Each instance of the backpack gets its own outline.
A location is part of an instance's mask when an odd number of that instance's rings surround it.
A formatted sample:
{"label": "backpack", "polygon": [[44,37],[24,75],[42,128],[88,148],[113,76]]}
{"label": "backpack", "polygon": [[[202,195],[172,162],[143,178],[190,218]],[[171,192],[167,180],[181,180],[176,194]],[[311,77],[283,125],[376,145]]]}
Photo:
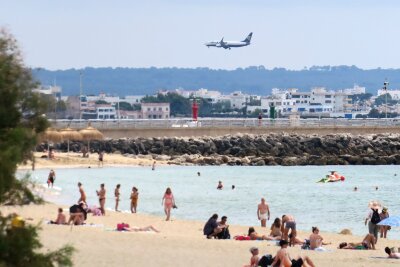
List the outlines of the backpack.
{"label": "backpack", "polygon": [[263,256],[262,256],[258,263],[258,266],[263,267],[267,267],[271,265],[273,263],[274,259],[272,256],[273,255],[268,254]]}
{"label": "backpack", "polygon": [[372,209],[373,213],[372,212],[371,222],[374,224],[376,224],[380,222],[381,220],[380,216],[378,212],[378,209]]}

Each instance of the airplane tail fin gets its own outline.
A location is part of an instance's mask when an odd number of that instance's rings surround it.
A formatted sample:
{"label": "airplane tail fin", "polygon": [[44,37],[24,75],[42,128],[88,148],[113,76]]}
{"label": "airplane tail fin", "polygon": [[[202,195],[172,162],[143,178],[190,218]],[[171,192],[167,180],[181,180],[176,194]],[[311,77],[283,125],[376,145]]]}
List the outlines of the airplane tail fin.
{"label": "airplane tail fin", "polygon": [[252,36],[253,33],[252,32],[245,38],[247,39],[243,40],[243,42],[250,43]]}

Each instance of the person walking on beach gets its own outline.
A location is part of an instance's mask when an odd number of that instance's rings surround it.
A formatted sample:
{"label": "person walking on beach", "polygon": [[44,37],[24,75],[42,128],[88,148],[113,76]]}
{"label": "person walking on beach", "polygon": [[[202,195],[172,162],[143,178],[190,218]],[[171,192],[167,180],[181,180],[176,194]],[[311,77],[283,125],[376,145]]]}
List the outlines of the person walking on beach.
{"label": "person walking on beach", "polygon": [[48,186],[49,189],[50,185],[51,185],[52,189],[53,188],[54,180],[55,182],[56,176],[55,172],[52,168],[50,172],[51,173],[49,173],[47,182]]}
{"label": "person walking on beach", "polygon": [[171,210],[175,205],[175,201],[174,197],[170,188],[168,187],[162,199],[162,205],[164,205],[164,209],[166,216],[166,221],[169,221],[170,219]]}
{"label": "person walking on beach", "polygon": [[156,170],[155,169],[156,161],[154,161],[152,165],[152,171]]}
{"label": "person walking on beach", "polygon": [[114,192],[116,204],[115,202],[115,211],[119,212],[118,207],[120,199],[120,184],[117,184],[117,185]]}
{"label": "person walking on beach", "polygon": [[80,195],[80,198],[78,200],[78,205],[81,202],[85,202],[83,203],[87,204],[86,199],[86,195],[84,189],[83,191],[82,183],[80,182],[78,182],[78,186]]}
{"label": "person walking on beach", "polygon": [[104,216],[105,214],[105,208],[106,192],[104,183],[100,185],[100,189],[98,192],[96,189],[96,192],[99,198],[99,202],[102,215]]}
{"label": "person walking on beach", "polygon": [[369,208],[371,209],[367,216],[365,220],[365,224],[366,226],[368,222],[368,226],[369,234],[372,234],[375,238],[375,244],[377,243],[379,227],[377,224],[381,221],[379,213],[379,208],[381,208],[381,205],[376,201],[371,201],[369,204]]}
{"label": "person walking on beach", "polygon": [[261,227],[266,227],[266,221],[270,219],[270,212],[268,204],[266,203],[264,198],[261,198],[261,203],[259,204],[258,205],[257,213],[258,219],[259,220],[261,221]]}
{"label": "person walking on beach", "polygon": [[98,151],[98,162],[99,160],[98,164],[99,168],[100,166],[103,167],[103,163],[104,155],[103,151]]}
{"label": "person walking on beach", "polygon": [[139,194],[138,190],[135,186],[134,188],[133,186],[131,196],[130,195],[131,202],[131,211],[132,213],[136,213],[137,211],[138,196]]}
{"label": "person walking on beach", "polygon": [[283,215],[282,218],[281,230],[283,234],[282,240],[288,240],[289,230],[291,230],[291,234],[292,238],[296,238],[297,234],[296,229],[296,224],[294,216],[290,215]]}

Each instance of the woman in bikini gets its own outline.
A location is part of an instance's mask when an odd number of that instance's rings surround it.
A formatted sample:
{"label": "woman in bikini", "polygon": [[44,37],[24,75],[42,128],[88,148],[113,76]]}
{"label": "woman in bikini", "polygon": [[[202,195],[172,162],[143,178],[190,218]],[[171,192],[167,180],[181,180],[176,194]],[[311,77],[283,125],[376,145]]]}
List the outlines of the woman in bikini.
{"label": "woman in bikini", "polygon": [[375,250],[375,239],[374,235],[370,234],[367,234],[361,243],[348,243],[344,242],[339,245],[339,249],[364,249],[368,250],[369,249]]}
{"label": "woman in bikini", "polygon": [[131,202],[131,211],[132,213],[136,213],[137,209],[138,195],[139,195],[138,190],[136,187],[133,187],[132,189],[131,198],[130,196]]}
{"label": "woman in bikini", "polygon": [[164,205],[164,209],[166,216],[166,221],[169,221],[170,219],[170,215],[172,207],[175,206],[175,202],[174,197],[170,188],[168,187],[162,199],[162,205]]}
{"label": "woman in bikini", "polygon": [[99,185],[101,186],[100,191],[95,190],[97,191],[96,192],[99,198],[99,202],[101,211],[103,216],[105,215],[105,204],[106,196],[106,192],[104,184]]}
{"label": "woman in bikini", "polygon": [[270,237],[273,238],[278,239],[276,240],[281,239],[282,235],[281,229],[281,222],[280,218],[276,218],[271,226],[271,228]]}

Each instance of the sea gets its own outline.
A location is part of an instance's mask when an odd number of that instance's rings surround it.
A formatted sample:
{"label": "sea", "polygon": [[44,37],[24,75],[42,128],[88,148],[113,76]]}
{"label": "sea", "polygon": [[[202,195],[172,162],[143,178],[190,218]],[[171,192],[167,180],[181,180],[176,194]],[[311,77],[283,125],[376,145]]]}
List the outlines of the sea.
{"label": "sea", "polygon": [[[350,229],[355,235],[364,235],[369,231],[364,222],[369,211],[368,204],[371,200],[376,200],[386,207],[390,215],[400,215],[400,167],[393,165],[384,166],[256,166],[157,166],[154,171],[149,167],[56,168],[55,188],[41,191],[47,200],[60,204],[69,205],[76,203],[79,197],[77,183],[81,182],[86,192],[88,205],[98,205],[97,191],[103,182],[107,191],[106,204],[107,209],[113,209],[115,204],[114,191],[116,185],[121,184],[121,196],[120,209],[126,212],[130,209],[130,193],[133,186],[139,189],[138,213],[165,216],[161,203],[163,195],[167,187],[171,187],[178,208],[172,211],[172,218],[205,221],[214,213],[228,217],[228,223],[250,226],[256,226],[260,224],[257,218],[257,207],[261,198],[265,198],[270,207],[271,219],[266,226],[270,225],[274,218],[287,214],[295,215],[298,229],[311,232],[311,226],[318,226],[322,231],[338,233],[343,229]],[[19,178],[29,174],[34,181],[46,188],[46,181],[50,169],[41,169],[33,171],[18,171]],[[345,181],[332,183],[316,183],[331,171],[336,171],[345,177]],[[388,238],[400,240],[400,232],[397,227],[388,232]],[[222,191],[216,189],[219,180],[225,185]],[[354,191],[355,186],[358,190]]]}

